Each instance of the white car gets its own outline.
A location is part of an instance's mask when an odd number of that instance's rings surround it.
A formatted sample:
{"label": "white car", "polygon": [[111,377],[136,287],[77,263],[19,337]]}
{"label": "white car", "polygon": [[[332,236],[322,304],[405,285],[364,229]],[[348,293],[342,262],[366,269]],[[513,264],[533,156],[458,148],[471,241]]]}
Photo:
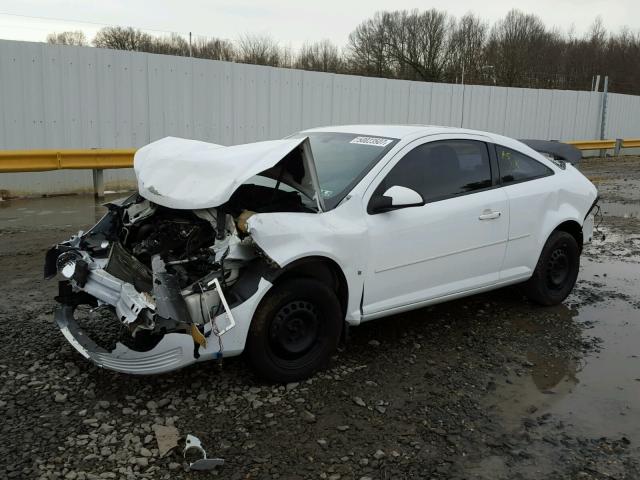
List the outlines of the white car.
{"label": "white car", "polygon": [[[591,239],[598,190],[572,164],[538,153],[519,141],[486,132],[432,126],[359,125],[310,129],[284,139],[229,147],[170,137],[151,143],[136,152],[134,164],[139,191],[128,199],[108,204],[109,211],[93,228],[53,247],[46,255],[45,276],[62,275],[55,318],[65,337],[84,357],[105,368],[139,375],[166,372],[197,362],[245,353],[257,373],[272,381],[287,382],[304,378],[324,365],[336,347],[346,325],[354,326],[366,321],[518,283],[532,300],[545,306],[562,302],[573,288],[577,276],[582,245]],[[110,349],[89,338],[73,316],[77,306],[87,304],[114,312],[112,321],[125,326],[123,340]]]}

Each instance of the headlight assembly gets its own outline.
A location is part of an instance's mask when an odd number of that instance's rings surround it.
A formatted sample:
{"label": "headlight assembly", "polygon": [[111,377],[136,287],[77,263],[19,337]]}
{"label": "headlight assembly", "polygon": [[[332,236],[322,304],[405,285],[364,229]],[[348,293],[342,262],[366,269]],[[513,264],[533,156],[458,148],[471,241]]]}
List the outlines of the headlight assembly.
{"label": "headlight assembly", "polygon": [[64,277],[68,279],[72,278],[76,271],[77,262],[79,259],[78,255],[72,252],[65,252],[58,257],[57,262],[57,268],[59,273]]}

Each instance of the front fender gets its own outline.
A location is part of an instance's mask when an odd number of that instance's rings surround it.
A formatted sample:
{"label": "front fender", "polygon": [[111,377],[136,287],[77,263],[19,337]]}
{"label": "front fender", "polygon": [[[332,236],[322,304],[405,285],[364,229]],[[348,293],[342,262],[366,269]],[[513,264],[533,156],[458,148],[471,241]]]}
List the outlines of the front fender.
{"label": "front fender", "polygon": [[336,209],[322,213],[281,212],[257,214],[251,216],[247,222],[248,232],[254,241],[270,259],[283,268],[295,261],[308,257],[325,257],[335,262],[342,271],[347,282],[349,294],[347,305],[347,321],[356,322],[360,320],[360,297],[363,286],[363,274],[366,257],[365,245],[366,225],[357,211],[358,203],[354,201],[347,201]]}

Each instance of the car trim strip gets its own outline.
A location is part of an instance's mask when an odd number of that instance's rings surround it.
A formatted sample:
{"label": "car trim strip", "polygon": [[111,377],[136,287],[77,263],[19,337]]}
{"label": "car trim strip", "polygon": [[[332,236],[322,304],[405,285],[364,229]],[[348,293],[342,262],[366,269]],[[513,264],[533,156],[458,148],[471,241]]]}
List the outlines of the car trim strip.
{"label": "car trim strip", "polygon": [[442,258],[461,253],[465,253],[470,251],[477,250],[483,248],[497,245],[507,243],[506,239],[475,246],[460,250],[450,252],[443,254],[430,257],[406,263],[396,265],[380,269],[376,269],[373,273],[380,273],[408,266]]}

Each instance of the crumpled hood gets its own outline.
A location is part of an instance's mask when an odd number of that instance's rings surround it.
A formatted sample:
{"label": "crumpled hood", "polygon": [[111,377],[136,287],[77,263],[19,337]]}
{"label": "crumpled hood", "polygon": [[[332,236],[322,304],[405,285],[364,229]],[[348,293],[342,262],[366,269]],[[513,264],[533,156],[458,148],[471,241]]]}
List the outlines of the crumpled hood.
{"label": "crumpled hood", "polygon": [[[227,147],[200,141],[171,137],[167,137],[140,148],[134,155],[134,168],[138,183],[138,189],[141,196],[157,204],[174,209],[200,209],[216,207],[225,203],[239,186],[258,174],[271,178],[280,178],[283,182],[299,190],[320,203],[319,187],[308,138],[302,138],[266,141]],[[286,162],[284,173],[278,164],[295,151],[300,146],[300,155]]]}

